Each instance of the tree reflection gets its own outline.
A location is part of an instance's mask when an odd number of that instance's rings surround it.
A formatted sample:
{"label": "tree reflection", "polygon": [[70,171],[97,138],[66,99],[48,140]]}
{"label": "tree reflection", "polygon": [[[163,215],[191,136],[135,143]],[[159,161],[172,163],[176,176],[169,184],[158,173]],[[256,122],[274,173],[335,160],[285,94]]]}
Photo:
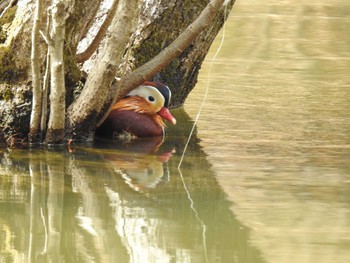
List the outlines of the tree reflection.
{"label": "tree reflection", "polygon": [[204,154],[200,149],[198,140],[195,136],[188,149],[183,165],[182,176],[178,174],[177,166],[191,123],[187,115],[179,109],[176,118],[183,120],[182,130],[171,130],[165,142],[154,140],[125,143],[99,142],[93,147],[76,147],[72,154],[64,150],[49,151],[40,149],[24,150],[14,150],[4,153],[0,170],[1,182],[0,225],[1,237],[0,242],[1,256],[5,261],[16,262],[25,260],[33,262],[43,261],[84,262],[88,261],[101,262],[203,262],[243,260],[247,262],[261,262],[260,254],[248,244],[248,231],[236,221],[229,209],[230,203],[217,183]]}

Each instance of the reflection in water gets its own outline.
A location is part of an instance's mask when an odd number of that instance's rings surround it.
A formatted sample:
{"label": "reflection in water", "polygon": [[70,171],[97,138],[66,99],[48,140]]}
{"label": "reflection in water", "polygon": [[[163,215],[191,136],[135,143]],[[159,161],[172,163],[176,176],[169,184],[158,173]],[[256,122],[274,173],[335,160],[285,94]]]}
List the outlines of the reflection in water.
{"label": "reflection in water", "polygon": [[[174,150],[168,151],[169,152],[158,153],[159,149],[163,142],[163,137],[150,138],[134,139],[130,141],[117,140],[113,142],[109,141],[98,141],[98,144],[94,147],[109,147],[111,151],[104,151],[103,159],[111,163],[111,166],[115,167],[115,172],[120,175],[131,188],[137,191],[146,191],[157,186],[158,183],[169,180],[169,171],[167,163],[172,156]],[[120,151],[121,148],[124,151]]]}
{"label": "reflection in water", "polygon": [[[204,154],[199,147],[198,140],[195,135],[189,147],[182,171],[183,177],[179,176],[177,165],[188,132],[191,126],[181,126],[160,145],[160,141],[148,140],[134,141],[123,144],[110,142],[97,142],[94,147],[76,147],[72,152],[35,149],[29,150],[11,150],[3,152],[0,169],[0,230],[1,234],[0,245],[1,262],[43,261],[78,262],[231,262],[233,258],[246,262],[262,262],[259,253],[248,244],[248,231],[237,222],[229,209],[230,205],[217,183]],[[176,117],[185,123],[192,124],[182,108],[175,111]]]}

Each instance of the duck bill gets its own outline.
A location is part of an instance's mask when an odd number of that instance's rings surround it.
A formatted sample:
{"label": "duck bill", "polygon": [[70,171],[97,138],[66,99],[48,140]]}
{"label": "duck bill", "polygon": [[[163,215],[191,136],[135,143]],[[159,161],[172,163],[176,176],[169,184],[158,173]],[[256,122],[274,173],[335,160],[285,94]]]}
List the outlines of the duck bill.
{"label": "duck bill", "polygon": [[158,112],[158,116],[159,115],[170,122],[174,125],[176,124],[176,120],[170,112],[168,108],[164,107]]}

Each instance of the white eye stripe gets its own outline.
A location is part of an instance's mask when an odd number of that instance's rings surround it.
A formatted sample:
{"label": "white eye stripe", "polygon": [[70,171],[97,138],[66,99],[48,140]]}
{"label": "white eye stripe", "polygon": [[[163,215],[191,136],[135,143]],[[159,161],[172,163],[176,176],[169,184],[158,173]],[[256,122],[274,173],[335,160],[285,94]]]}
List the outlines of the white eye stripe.
{"label": "white eye stripe", "polygon": [[155,87],[151,86],[141,85],[133,90],[127,95],[132,96],[139,96],[144,98],[149,101],[152,101],[148,98],[153,97],[153,101],[164,101],[164,98],[162,94]]}
{"label": "white eye stripe", "polygon": [[161,93],[158,89],[152,86],[148,85],[141,85],[139,86],[130,92],[129,91],[128,96],[138,96],[142,97],[147,100],[150,104],[154,105],[159,110],[162,108],[165,102],[165,99]]}

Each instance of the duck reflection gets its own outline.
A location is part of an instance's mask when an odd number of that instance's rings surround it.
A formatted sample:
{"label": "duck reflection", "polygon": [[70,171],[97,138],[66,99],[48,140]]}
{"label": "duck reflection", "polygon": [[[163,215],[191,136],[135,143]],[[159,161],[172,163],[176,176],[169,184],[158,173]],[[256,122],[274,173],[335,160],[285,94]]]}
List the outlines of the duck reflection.
{"label": "duck reflection", "polygon": [[156,187],[159,183],[168,181],[170,177],[168,162],[175,152],[175,149],[167,151],[161,151],[159,150],[163,142],[163,137],[159,136],[158,137],[140,138],[129,140],[123,140],[119,139],[111,141],[105,140],[98,138],[95,143],[95,148],[108,148],[113,151],[104,151],[103,156],[104,160],[109,163],[113,170],[124,179],[126,184],[136,191],[142,192],[146,192],[150,189]]}

